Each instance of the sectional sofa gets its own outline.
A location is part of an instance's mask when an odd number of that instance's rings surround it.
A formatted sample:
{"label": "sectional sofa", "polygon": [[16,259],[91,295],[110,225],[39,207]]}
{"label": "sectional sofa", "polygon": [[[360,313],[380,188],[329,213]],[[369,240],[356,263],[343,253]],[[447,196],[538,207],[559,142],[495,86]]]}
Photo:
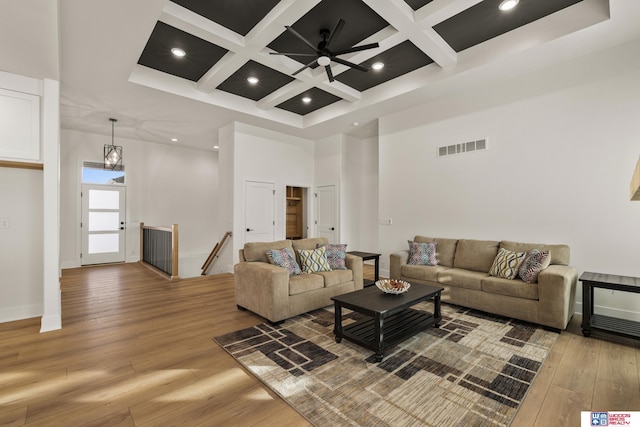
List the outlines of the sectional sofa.
{"label": "sectional sofa", "polygon": [[[415,235],[413,247],[420,243],[433,243],[436,251],[435,256],[436,265],[409,264],[410,249],[403,250],[390,254],[390,277],[407,281],[443,286],[442,300],[454,304],[542,325],[556,329],[565,329],[574,312],[577,277],[577,270],[570,266],[570,251],[568,245],[554,244],[537,244],[502,241],[438,238]],[[490,274],[499,253],[504,254],[512,254],[512,261],[523,253],[529,254],[534,249],[541,251],[548,251],[547,265],[537,275],[537,280],[531,283],[524,282],[518,275],[514,278],[504,278],[494,272]]]}

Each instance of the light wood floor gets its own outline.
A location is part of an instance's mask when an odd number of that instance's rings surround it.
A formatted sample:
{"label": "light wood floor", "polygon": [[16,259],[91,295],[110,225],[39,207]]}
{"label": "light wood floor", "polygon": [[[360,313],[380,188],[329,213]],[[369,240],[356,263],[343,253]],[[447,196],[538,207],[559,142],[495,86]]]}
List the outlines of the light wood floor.
{"label": "light wood floor", "polygon": [[[228,274],[169,282],[137,264],[118,265],[65,270],[62,279],[63,330],[39,334],[39,318],[0,324],[0,426],[66,426],[310,426],[308,422],[242,368],[213,341],[211,337],[260,323],[260,317],[236,310],[234,301],[233,276]],[[605,337],[582,338],[579,326],[579,316],[575,316],[568,330],[563,332],[521,407],[513,426],[579,425],[580,410],[640,410],[640,346],[637,341]],[[372,268],[365,266],[366,275],[372,276]]]}

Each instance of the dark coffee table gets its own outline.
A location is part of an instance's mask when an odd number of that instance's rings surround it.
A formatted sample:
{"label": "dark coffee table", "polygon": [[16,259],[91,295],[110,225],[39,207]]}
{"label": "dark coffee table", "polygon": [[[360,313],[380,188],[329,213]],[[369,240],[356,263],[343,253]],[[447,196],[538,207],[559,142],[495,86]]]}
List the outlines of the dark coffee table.
{"label": "dark coffee table", "polygon": [[[344,338],[376,352],[376,362],[383,361],[385,350],[401,342],[432,325],[438,328],[441,320],[441,297],[442,287],[411,283],[411,287],[407,292],[397,295],[385,293],[374,286],[353,292],[333,297],[335,312],[335,324],[334,328],[335,340],[339,343]],[[366,318],[342,327],[342,307],[364,314]],[[433,313],[417,310],[410,307],[424,301],[433,299],[434,309]]]}

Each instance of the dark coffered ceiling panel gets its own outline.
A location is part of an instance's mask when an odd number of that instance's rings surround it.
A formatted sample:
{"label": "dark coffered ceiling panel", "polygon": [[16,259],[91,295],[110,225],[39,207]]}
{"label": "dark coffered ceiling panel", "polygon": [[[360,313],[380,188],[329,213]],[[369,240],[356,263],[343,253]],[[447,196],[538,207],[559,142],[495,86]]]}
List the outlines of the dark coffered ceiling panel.
{"label": "dark coffered ceiling panel", "polygon": [[[442,67],[448,76],[456,75],[459,57],[456,53],[499,36],[514,40],[512,52],[506,49],[478,60],[478,66],[562,35],[562,31],[555,31],[553,36],[513,30],[575,5],[574,12],[559,15],[569,28],[565,34],[580,28],[574,20],[583,19],[585,28],[595,22],[584,13],[587,2],[583,0],[521,0],[515,9],[505,12],[498,9],[501,0],[468,1],[464,0],[405,0],[399,3],[386,0],[316,0],[312,1],[254,0],[167,0],[137,64],[196,82],[184,95],[201,99],[217,90],[258,103],[258,113],[245,102],[229,103],[229,97],[208,97],[209,102],[257,116],[270,116],[270,110],[279,109],[298,115],[305,115],[322,108],[327,108],[325,117],[342,117],[346,112],[355,112],[362,106],[398,98],[406,91],[429,85],[429,79],[408,85],[396,79],[424,67]],[[309,62],[315,68],[320,43],[329,35],[322,35],[322,30],[333,32],[340,19],[344,21],[341,32],[331,42],[328,54],[331,74],[319,69],[300,69]],[[381,92],[375,92],[374,100],[366,100],[374,87],[385,83],[384,100],[378,100]],[[373,47],[350,53],[333,54],[353,47],[377,43],[380,47]],[[180,59],[170,53],[173,46],[184,49],[187,55]],[[136,73],[135,83],[143,84],[148,73]],[[341,60],[370,69],[365,72],[352,68]],[[272,53],[302,53],[310,56],[279,55]],[[289,26],[310,44],[306,43],[284,26]],[[377,61],[385,65],[377,71],[372,66]],[[166,83],[170,92],[182,91]],[[258,83],[249,83],[248,77],[257,77]],[[156,78],[149,85],[157,89],[158,82]],[[301,100],[306,95],[312,99],[307,104]],[[593,4],[599,13],[606,8]],[[340,108],[330,106],[341,99]],[[193,12],[184,14],[183,7]],[[287,117],[288,123],[298,122]],[[588,0],[594,3],[608,0]],[[284,115],[279,111],[276,120]],[[259,25],[260,31],[251,31]]]}
{"label": "dark coffered ceiling panel", "polygon": [[570,6],[581,2],[583,0],[555,0],[551,1],[535,0],[526,0],[520,1],[516,8],[507,12],[500,11],[498,7],[502,0],[484,0],[472,7],[434,26],[435,30],[455,51],[459,52],[551,14]]}
{"label": "dark coffered ceiling panel", "polygon": [[[227,50],[199,38],[195,36],[158,21],[139,59],[138,64],[193,81],[197,81],[216,63],[226,54]],[[171,53],[171,49],[175,47],[182,49],[188,54],[184,57],[177,57]]]}
{"label": "dark coffered ceiling panel", "polygon": [[[329,105],[342,99],[318,88],[313,88],[311,89],[299,94],[276,106],[276,107],[301,115],[307,114]],[[309,97],[311,101],[307,102],[302,101],[304,97]]]}
{"label": "dark coffered ceiling panel", "polygon": [[[331,51],[339,51],[353,46],[389,25],[385,20],[360,0],[324,0],[319,3],[301,18],[294,23],[290,23],[293,29],[315,46],[323,40],[320,31],[324,29],[333,31],[339,19],[343,19],[345,24],[337,39],[331,42]],[[283,28],[283,33],[267,46],[275,51],[283,53],[313,53],[309,46]],[[291,56],[291,58],[303,64],[308,63],[311,59]]]}
{"label": "dark coffered ceiling panel", "polygon": [[[221,84],[216,88],[230,93],[257,101],[294,80],[294,78],[288,75],[279,72],[254,61],[249,61]],[[252,84],[247,81],[250,77],[259,79],[257,83]]]}
{"label": "dark coffered ceiling panel", "polygon": [[405,1],[408,5],[412,7],[413,10],[417,10],[434,0],[405,0]]}
{"label": "dark coffered ceiling panel", "polygon": [[414,44],[407,40],[365,61],[361,65],[370,68],[375,63],[379,62],[385,65],[381,70],[370,69],[364,76],[360,70],[350,69],[342,73],[335,79],[350,86],[359,91],[363,91],[432,63],[432,59],[414,45]]}
{"label": "dark coffered ceiling panel", "polygon": [[174,0],[173,2],[182,6],[194,12],[235,32],[244,36],[259,22],[263,19],[266,14],[278,4],[280,0],[217,0],[213,1],[199,0]]}

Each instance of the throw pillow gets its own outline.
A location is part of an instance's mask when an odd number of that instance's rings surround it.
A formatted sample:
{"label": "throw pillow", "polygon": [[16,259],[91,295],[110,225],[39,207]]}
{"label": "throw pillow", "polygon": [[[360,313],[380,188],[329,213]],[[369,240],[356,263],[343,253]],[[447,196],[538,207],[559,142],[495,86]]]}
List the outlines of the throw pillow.
{"label": "throw pillow", "polygon": [[519,276],[525,283],[536,283],[540,272],[549,266],[550,262],[550,250],[544,250],[532,249],[527,255],[519,269]]}
{"label": "throw pillow", "polygon": [[283,249],[274,249],[266,251],[270,263],[280,267],[285,268],[288,272],[290,276],[295,275],[299,275],[303,273],[296,261],[291,249],[287,248]]}
{"label": "throw pillow", "polygon": [[501,248],[495,258],[489,273],[492,276],[499,277],[512,280],[516,278],[519,270],[519,268],[527,254],[527,252],[514,252]]}
{"label": "throw pillow", "polygon": [[311,273],[316,272],[331,271],[331,268],[327,260],[324,246],[319,248],[310,250],[298,250],[300,257],[301,264],[303,273]]}
{"label": "throw pillow", "polygon": [[409,247],[409,255],[408,264],[415,265],[429,265],[433,266],[438,264],[436,257],[436,242],[425,243],[421,243],[412,241],[408,241]]}
{"label": "throw pillow", "polygon": [[345,270],[347,269],[345,260],[346,256],[346,250],[347,244],[318,244],[318,248],[323,246],[325,249],[325,255],[328,262],[332,270],[340,269]]}

